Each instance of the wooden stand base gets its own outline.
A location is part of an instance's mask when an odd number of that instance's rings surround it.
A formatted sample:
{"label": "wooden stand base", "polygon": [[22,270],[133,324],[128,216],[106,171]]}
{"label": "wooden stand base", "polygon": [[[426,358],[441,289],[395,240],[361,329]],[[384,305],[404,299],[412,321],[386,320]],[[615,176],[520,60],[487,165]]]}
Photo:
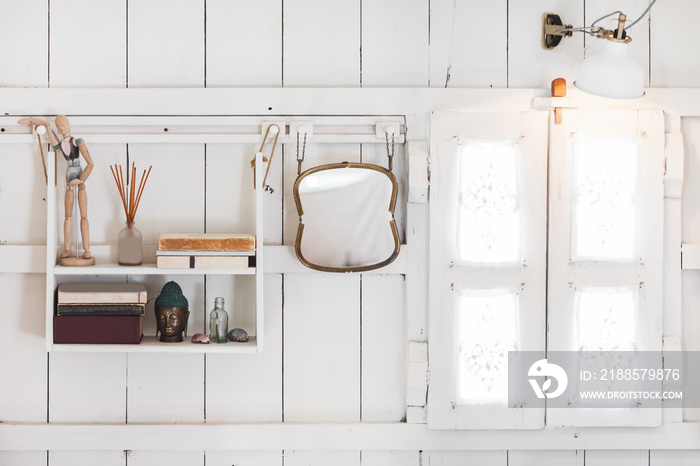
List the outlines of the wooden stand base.
{"label": "wooden stand base", "polygon": [[95,258],[91,257],[86,259],[79,257],[72,256],[68,257],[60,258],[60,263],[62,266],[77,267],[91,266],[95,265]]}

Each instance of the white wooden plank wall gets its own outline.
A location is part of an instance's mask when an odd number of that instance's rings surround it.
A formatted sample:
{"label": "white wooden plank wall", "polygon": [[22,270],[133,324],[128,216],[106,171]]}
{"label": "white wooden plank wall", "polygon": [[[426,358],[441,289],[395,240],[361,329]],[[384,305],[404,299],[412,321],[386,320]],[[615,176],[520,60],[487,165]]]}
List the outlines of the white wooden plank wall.
{"label": "white wooden plank wall", "polygon": [[496,88],[507,87],[508,47],[507,29],[508,25],[507,2],[502,0],[489,2],[472,2],[448,0],[430,0],[430,87],[471,87]]}
{"label": "white wooden plank wall", "polygon": [[0,41],[3,45],[0,49],[0,63],[4,63],[0,70],[0,86],[35,87],[48,87],[48,69],[49,65],[48,40],[49,31],[48,24],[48,2],[44,0],[6,0],[1,3],[2,13],[0,17]]}
{"label": "white wooden plank wall", "polygon": [[202,0],[142,0],[128,3],[128,68],[127,87],[204,87],[205,65],[204,4]]}
{"label": "white wooden plank wall", "polygon": [[[206,87],[224,87],[233,86],[256,87],[279,87],[282,83],[282,3],[278,0],[239,1],[235,2],[228,0],[206,0]],[[247,44],[240,47],[236,44]]]}
{"label": "white wooden plank wall", "polygon": [[314,421],[319,422],[360,422],[360,276],[346,274],[342,276],[286,274],[284,284],[284,420],[290,422]]}
{"label": "white wooden plank wall", "polygon": [[[535,6],[521,2],[466,2],[450,0],[267,0],[236,2],[221,0],[110,0],[106,1],[0,0],[0,86],[37,87],[301,87],[547,87],[554,77],[564,77],[571,85],[581,58],[603,44],[581,34],[564,40],[554,52],[540,49],[541,13],[557,12],[565,22],[580,26],[618,8],[634,20],[650,2],[646,0],[540,0]],[[311,273],[265,276],[265,351],[259,355],[46,354],[44,347],[44,277],[36,274],[0,274],[1,311],[0,344],[0,366],[0,422],[118,423],[227,422],[397,422],[405,416],[406,342],[424,339],[420,315],[406,315],[404,296],[422,296],[397,275],[334,275]],[[149,246],[163,229],[211,232],[252,228],[250,212],[237,206],[252,193],[242,187],[252,180],[248,163],[257,145],[183,145],[178,147],[130,144],[89,144],[96,166],[88,185],[92,243],[111,243],[124,219],[107,165],[135,160],[139,169],[155,165],[136,219]],[[493,465],[566,464],[594,466],[696,464],[700,453],[692,451],[429,451],[112,452],[96,451],[0,452],[0,464],[55,465],[109,464],[390,465]],[[691,35],[700,7],[693,1],[660,1],[632,31],[634,56],[649,70],[647,82],[656,87],[697,87],[700,64]],[[45,184],[36,146],[4,146],[0,156],[0,245],[45,243]],[[170,278],[180,282],[190,301],[190,332],[203,331],[214,297],[225,294],[233,325],[250,326],[244,279],[128,276],[117,280],[144,281],[157,290]],[[293,244],[298,221],[290,190],[296,175],[295,144],[278,147],[268,181],[275,191],[265,197],[265,244]],[[362,160],[385,164],[382,145],[314,145],[310,138],[304,168],[330,161]],[[684,310],[700,302],[695,272],[684,272]],[[425,225],[426,210],[412,205],[413,220],[397,209],[402,239],[407,225]],[[696,210],[686,202],[684,206],[684,241],[698,241],[693,226]],[[685,315],[683,340],[688,350],[697,339],[699,323]],[[691,156],[690,177],[697,176],[700,166],[693,168],[700,126],[688,143]],[[398,148],[394,171],[402,178],[404,149]],[[150,302],[146,327],[149,333],[156,331]],[[189,167],[186,173],[165,168],[164,162]],[[409,238],[425,238],[425,232],[411,231]],[[161,394],[177,392],[177,404]],[[699,418],[686,409],[686,420]]]}
{"label": "white wooden plank wall", "polygon": [[124,87],[126,83],[126,8],[127,0],[110,0],[97,2],[86,0],[78,0],[69,2],[50,1],[50,54],[51,60],[50,65],[51,87]]}

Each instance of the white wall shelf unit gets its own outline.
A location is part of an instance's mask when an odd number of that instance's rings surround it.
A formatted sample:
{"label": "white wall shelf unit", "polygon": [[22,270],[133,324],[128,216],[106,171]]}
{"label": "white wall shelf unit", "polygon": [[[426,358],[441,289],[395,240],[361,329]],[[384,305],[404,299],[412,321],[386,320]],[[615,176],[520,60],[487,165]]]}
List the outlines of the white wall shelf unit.
{"label": "white wall shelf unit", "polygon": [[[115,263],[103,262],[103,256],[96,256],[96,265],[85,267],[68,267],[57,264],[58,254],[63,248],[57,231],[62,224],[59,219],[63,212],[57,212],[57,204],[62,204],[57,198],[62,180],[55,186],[52,182],[47,185],[47,244],[46,263],[46,345],[48,352],[170,353],[256,353],[262,351],[263,333],[263,248],[256,246],[256,263],[261,265],[244,269],[229,270],[225,269],[175,269],[157,268],[154,263],[145,263],[139,266],[121,266]],[[244,275],[251,276],[254,299],[254,308],[250,311],[253,315],[248,317],[255,323],[248,342],[243,343],[211,344],[192,344],[189,337],[193,332],[191,323],[189,334],[182,343],[161,343],[157,337],[149,335],[145,332],[140,344],[71,344],[54,342],[54,333],[55,297],[57,285],[62,282],[79,281],[91,281],[91,277],[112,277],[116,282],[123,279],[138,280],[143,276],[170,276],[172,275],[216,275],[227,276]],[[263,237],[263,191],[261,187],[254,190],[254,206],[253,210],[256,240]],[[256,174],[264,173],[262,153],[255,154]],[[56,158],[51,156],[47,158],[47,173],[55,173]],[[160,290],[151,286],[148,290],[149,302],[159,295]],[[74,207],[73,217],[79,216],[78,207]],[[114,189],[113,185],[102,189]],[[112,248],[98,248],[98,250],[108,250]],[[258,184],[259,175],[254,183]]]}

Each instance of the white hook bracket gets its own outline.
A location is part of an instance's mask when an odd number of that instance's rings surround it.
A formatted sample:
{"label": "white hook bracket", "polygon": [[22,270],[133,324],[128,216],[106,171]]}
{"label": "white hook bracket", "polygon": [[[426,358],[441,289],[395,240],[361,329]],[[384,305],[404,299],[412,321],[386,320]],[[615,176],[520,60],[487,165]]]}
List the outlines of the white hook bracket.
{"label": "white hook bracket", "polygon": [[261,125],[261,135],[264,137],[269,127],[270,130],[269,133],[272,137],[276,136],[278,132],[281,132],[280,136],[284,136],[284,132],[286,123],[285,121],[263,121]]}
{"label": "white hook bracket", "polygon": [[306,133],[307,138],[313,136],[313,123],[308,121],[293,121],[289,123],[290,133],[290,137],[295,138],[297,134],[303,135]]}
{"label": "white hook bracket", "polygon": [[376,137],[382,139],[386,138],[387,134],[389,137],[393,136],[397,138],[401,135],[401,121],[379,121],[376,125]]}

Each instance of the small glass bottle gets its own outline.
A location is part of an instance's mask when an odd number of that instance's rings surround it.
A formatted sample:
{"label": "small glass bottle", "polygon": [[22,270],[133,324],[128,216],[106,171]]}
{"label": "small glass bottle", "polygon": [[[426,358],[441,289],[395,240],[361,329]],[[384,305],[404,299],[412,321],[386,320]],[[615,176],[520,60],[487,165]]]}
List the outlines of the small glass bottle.
{"label": "small glass bottle", "polygon": [[126,227],[119,232],[118,239],[118,264],[121,265],[133,266],[142,264],[142,233],[134,226],[134,222],[127,222]]}
{"label": "small glass bottle", "polygon": [[220,297],[215,297],[215,306],[210,315],[209,334],[211,343],[228,343],[228,315],[224,308],[224,298]]}

